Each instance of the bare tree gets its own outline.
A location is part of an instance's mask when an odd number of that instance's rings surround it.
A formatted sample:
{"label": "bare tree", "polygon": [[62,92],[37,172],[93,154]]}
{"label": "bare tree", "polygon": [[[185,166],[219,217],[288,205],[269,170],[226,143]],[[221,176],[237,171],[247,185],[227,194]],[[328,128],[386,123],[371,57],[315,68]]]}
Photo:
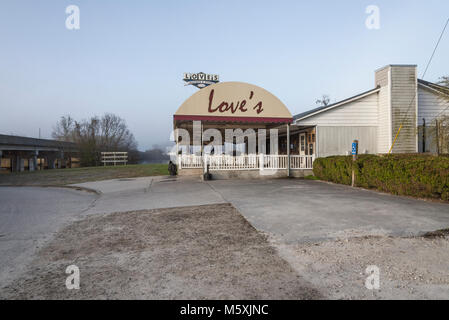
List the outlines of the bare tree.
{"label": "bare tree", "polygon": [[108,151],[113,150],[122,150],[135,149],[136,145],[134,137],[127,127],[125,121],[121,118],[113,114],[107,113],[101,118],[100,123],[100,145]]}
{"label": "bare tree", "polygon": [[449,76],[443,76],[439,78],[438,84],[442,86],[449,87]]}
{"label": "bare tree", "polygon": [[330,99],[328,95],[322,95],[322,97],[320,99],[316,100],[316,104],[320,105],[321,106],[328,106],[330,103]]}
{"label": "bare tree", "polygon": [[[126,151],[134,155],[137,154],[137,144],[133,135],[127,127],[126,122],[118,116],[113,114],[107,113],[100,118],[96,116],[92,117],[88,120],[76,121],[69,116],[65,116],[60,119],[54,128],[52,136],[56,139],[65,141],[69,141],[77,143],[80,151],[81,164],[84,166],[90,166],[99,164],[100,158],[100,152],[105,151]],[[132,156],[133,159],[137,157]]]}
{"label": "bare tree", "polygon": [[53,128],[53,130],[52,137],[57,140],[64,141],[73,141],[75,137],[73,137],[76,121],[69,115],[65,116],[62,116],[61,118]]}

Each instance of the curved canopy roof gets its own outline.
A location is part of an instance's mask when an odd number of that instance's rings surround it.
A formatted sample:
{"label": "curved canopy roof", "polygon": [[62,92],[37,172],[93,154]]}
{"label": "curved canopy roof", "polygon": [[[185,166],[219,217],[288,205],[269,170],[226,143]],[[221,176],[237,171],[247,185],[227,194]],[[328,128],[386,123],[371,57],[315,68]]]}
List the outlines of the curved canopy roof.
{"label": "curved canopy roof", "polygon": [[174,115],[174,120],[190,120],[211,121],[234,122],[253,122],[276,123],[289,123],[293,120],[290,112],[280,100],[268,91],[260,87],[242,82],[222,82],[207,87],[198,91],[189,98],[182,104]]}

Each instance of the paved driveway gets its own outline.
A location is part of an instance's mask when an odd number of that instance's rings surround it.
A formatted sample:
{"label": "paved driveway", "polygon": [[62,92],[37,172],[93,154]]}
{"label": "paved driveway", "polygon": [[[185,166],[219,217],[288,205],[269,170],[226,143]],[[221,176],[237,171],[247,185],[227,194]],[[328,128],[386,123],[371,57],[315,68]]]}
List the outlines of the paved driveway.
{"label": "paved driveway", "polygon": [[95,203],[86,213],[89,214],[119,212],[138,210],[161,208],[181,207],[222,203],[226,202],[218,193],[213,191],[209,185],[197,178],[183,177],[176,178],[166,177],[146,177],[142,178],[131,178],[110,180],[78,184],[73,186],[89,188],[101,192],[101,196]]}
{"label": "paved driveway", "polygon": [[0,187],[0,285],[12,279],[21,272],[28,262],[32,260],[33,255],[42,245],[46,241],[63,226],[76,219],[93,204],[97,196],[94,194],[70,189],[54,188],[19,187]]}
{"label": "paved driveway", "polygon": [[176,179],[167,177],[151,177],[147,178],[112,180],[77,185],[100,190],[103,194],[87,212],[93,214],[97,213],[210,204],[228,202],[232,203],[257,229],[271,234],[287,243],[319,241],[344,236],[375,235],[417,235],[427,231],[449,228],[449,204],[418,200],[316,181],[295,179],[251,180],[222,180],[203,182],[196,178],[181,177]]}
{"label": "paved driveway", "polygon": [[396,235],[401,236],[422,234],[423,232],[449,228],[449,204],[418,200],[385,194],[317,181],[280,179],[263,181],[242,181],[232,180],[212,181],[207,183],[225,199],[230,202],[258,229],[272,234],[288,243],[318,241],[328,239],[333,239],[340,236],[378,235]]}

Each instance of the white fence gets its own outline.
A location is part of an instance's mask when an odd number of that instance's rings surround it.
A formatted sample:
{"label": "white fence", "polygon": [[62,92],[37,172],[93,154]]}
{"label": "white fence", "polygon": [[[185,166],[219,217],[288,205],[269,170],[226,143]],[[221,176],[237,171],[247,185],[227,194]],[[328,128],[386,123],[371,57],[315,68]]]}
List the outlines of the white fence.
{"label": "white fence", "polygon": [[119,164],[126,165],[128,161],[128,152],[101,152],[101,156],[102,158],[101,162],[106,166],[107,164],[111,164],[115,165]]}
{"label": "white fence", "polygon": [[186,154],[188,155],[178,155],[178,164],[179,168],[192,169],[199,168],[203,168],[203,160],[202,156],[192,155]]}
{"label": "white fence", "polygon": [[[180,169],[206,168],[208,164],[210,170],[237,170],[286,169],[288,168],[288,155],[266,155],[260,154],[258,155],[243,155],[239,156],[221,155],[206,155],[202,156],[194,155],[178,155],[178,164]],[[312,169],[315,156],[310,156],[290,155],[290,166],[291,170],[308,169]],[[206,167],[202,165],[206,163]]]}

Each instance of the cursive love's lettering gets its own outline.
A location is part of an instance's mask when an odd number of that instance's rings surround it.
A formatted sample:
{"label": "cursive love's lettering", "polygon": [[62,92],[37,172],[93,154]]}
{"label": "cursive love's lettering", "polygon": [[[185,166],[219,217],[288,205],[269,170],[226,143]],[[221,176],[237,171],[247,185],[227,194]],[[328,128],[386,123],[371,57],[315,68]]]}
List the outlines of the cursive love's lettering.
{"label": "cursive love's lettering", "polygon": [[[219,104],[214,107],[214,89],[212,89],[209,96],[209,103],[208,112],[211,113],[219,112],[222,113],[229,111],[233,114],[238,111],[243,112],[247,112],[248,110],[246,106],[248,101],[245,99],[241,101],[233,102],[223,101]],[[264,110],[262,101],[259,101],[253,108],[254,111],[255,109],[258,115]],[[254,96],[254,92],[251,90],[248,100],[249,102]]]}

